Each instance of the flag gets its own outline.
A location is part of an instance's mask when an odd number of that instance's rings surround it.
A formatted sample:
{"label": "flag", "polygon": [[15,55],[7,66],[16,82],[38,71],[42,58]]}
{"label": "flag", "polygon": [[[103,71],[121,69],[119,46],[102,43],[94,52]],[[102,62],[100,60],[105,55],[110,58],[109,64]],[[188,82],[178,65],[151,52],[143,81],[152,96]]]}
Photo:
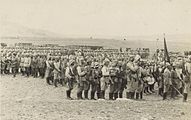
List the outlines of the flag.
{"label": "flag", "polygon": [[168,52],[166,41],[165,36],[164,39],[164,58],[165,62],[169,62],[170,64],[170,58]]}

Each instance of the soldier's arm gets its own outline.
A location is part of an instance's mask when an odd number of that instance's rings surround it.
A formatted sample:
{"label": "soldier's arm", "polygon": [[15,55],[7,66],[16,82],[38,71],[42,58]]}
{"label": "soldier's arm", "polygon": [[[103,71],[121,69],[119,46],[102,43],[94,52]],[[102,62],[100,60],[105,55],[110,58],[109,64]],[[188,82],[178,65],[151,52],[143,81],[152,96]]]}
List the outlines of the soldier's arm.
{"label": "soldier's arm", "polygon": [[70,79],[73,77],[69,74],[70,71],[68,67],[67,67],[65,72],[65,76]]}

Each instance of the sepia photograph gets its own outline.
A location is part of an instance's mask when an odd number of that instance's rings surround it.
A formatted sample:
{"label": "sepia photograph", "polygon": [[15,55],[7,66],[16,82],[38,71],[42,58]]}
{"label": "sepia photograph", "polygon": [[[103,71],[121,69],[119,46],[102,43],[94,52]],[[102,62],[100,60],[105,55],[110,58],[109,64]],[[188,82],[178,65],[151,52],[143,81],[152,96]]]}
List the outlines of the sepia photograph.
{"label": "sepia photograph", "polygon": [[0,88],[0,120],[191,120],[191,0],[0,0]]}

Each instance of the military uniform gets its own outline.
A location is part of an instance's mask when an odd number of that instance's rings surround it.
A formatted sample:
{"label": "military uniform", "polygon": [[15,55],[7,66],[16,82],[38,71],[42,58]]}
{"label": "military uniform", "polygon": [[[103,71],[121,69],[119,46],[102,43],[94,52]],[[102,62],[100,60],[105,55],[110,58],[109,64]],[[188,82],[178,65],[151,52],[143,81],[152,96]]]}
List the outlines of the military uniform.
{"label": "military uniform", "polygon": [[11,62],[11,65],[12,69],[13,77],[16,77],[16,75],[18,68],[18,61],[16,57],[14,55]]}
{"label": "military uniform", "polygon": [[[169,68],[166,68],[164,71],[163,75],[164,83],[163,81],[164,85],[163,96],[163,100],[165,100],[167,96],[167,92],[168,92],[170,87],[172,84],[171,77],[171,73]],[[168,66],[170,66],[169,64]]]}
{"label": "military uniform", "polygon": [[119,80],[118,78],[119,70],[117,67],[117,62],[113,62],[115,63],[112,63],[112,67],[109,68],[109,77],[110,79],[109,86],[110,84],[109,89],[110,87],[109,94],[109,98],[110,100],[117,99],[118,98],[118,94],[119,88],[118,90]]}
{"label": "military uniform", "polygon": [[138,87],[138,72],[137,74],[138,66],[136,64],[131,61],[127,63],[128,74],[127,72],[128,76],[127,90],[127,94],[126,92],[127,95],[127,98],[134,99],[135,92]]}
{"label": "military uniform", "polygon": [[118,80],[119,78],[118,82],[119,80],[118,89],[119,98],[123,98],[123,92],[126,87],[127,83],[126,70],[126,64],[124,63],[120,63],[119,61],[119,67]]}
{"label": "military uniform", "polygon": [[77,81],[78,83],[77,98],[79,99],[83,99],[82,97],[82,93],[84,90],[84,95],[85,99],[88,99],[88,94],[89,86],[89,82],[88,82],[86,77],[87,73],[86,68],[85,70],[84,60],[80,60],[80,65],[78,65],[77,69],[78,77]]}
{"label": "military uniform", "polygon": [[31,63],[31,59],[28,55],[24,58],[24,62],[25,72],[27,76],[28,78],[30,74],[30,67]]}
{"label": "military uniform", "polygon": [[100,86],[100,79],[102,75],[101,72],[101,70],[100,70],[98,62],[96,62],[92,71],[92,81],[90,82],[91,88],[91,99],[95,99],[94,96],[95,96],[95,92],[97,92],[97,97],[99,100],[101,91]]}
{"label": "military uniform", "polygon": [[109,78],[109,66],[108,68],[109,61],[104,61],[104,65],[101,70],[102,72],[102,76],[100,80],[101,94],[101,98],[104,99],[105,99],[105,91],[108,87],[110,79]]}
{"label": "military uniform", "polygon": [[31,61],[31,67],[32,75],[35,79],[36,78],[38,74],[37,61],[36,57],[34,56]]}
{"label": "military uniform", "polygon": [[45,71],[45,67],[46,63],[43,57],[41,56],[40,56],[37,62],[38,67],[39,75],[41,78],[44,78]]}
{"label": "military uniform", "polygon": [[20,70],[23,76],[24,74],[25,76],[25,72],[24,61],[25,61],[24,56],[21,56],[20,65]]}
{"label": "military uniform", "polygon": [[186,62],[185,65],[185,75],[183,79],[184,83],[184,84],[183,97],[184,95],[183,101],[186,102],[187,101],[188,93],[189,89],[191,88],[191,56],[190,59],[189,57],[190,61]]}
{"label": "military uniform", "polygon": [[50,57],[47,61],[46,59],[46,67],[45,76],[47,84],[51,85],[50,84],[51,77],[54,75],[52,75],[54,68],[53,62],[52,62]]}
{"label": "military uniform", "polygon": [[58,58],[56,61],[55,59],[54,66],[54,70],[53,71],[54,75],[54,79],[53,83],[56,88],[57,86],[57,84],[60,78],[60,72],[61,74],[60,67],[60,62]]}
{"label": "military uniform", "polygon": [[69,66],[66,67],[66,70],[65,75],[67,83],[67,87],[66,94],[68,99],[72,99],[71,96],[71,92],[74,86],[75,77],[74,68],[74,63],[75,61],[74,60],[70,60],[69,62]]}
{"label": "military uniform", "polygon": [[1,57],[1,74],[4,74],[5,72],[5,57]]}

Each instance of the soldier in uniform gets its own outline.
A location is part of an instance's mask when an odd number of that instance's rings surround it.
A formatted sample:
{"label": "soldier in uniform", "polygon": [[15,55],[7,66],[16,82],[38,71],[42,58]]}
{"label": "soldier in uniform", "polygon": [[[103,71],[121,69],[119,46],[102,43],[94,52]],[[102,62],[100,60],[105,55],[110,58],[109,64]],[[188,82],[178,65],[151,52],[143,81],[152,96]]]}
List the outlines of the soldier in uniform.
{"label": "soldier in uniform", "polygon": [[130,60],[127,64],[128,76],[127,91],[126,95],[128,99],[134,99],[135,92],[138,87],[138,70],[139,66],[138,68],[137,64],[135,64],[134,60],[134,56],[133,58],[131,55]]}
{"label": "soldier in uniform", "polygon": [[26,75],[25,74],[24,62],[25,58],[24,60],[24,55],[21,55],[20,66],[20,68],[22,76]]}
{"label": "soldier in uniform", "polygon": [[85,99],[88,99],[88,92],[87,88],[89,87],[89,83],[86,78],[87,72],[85,68],[85,61],[82,57],[79,61],[77,68],[78,77],[77,81],[78,85],[77,96],[78,99],[83,99],[82,94],[83,90],[84,91],[84,95]]}
{"label": "soldier in uniform", "polygon": [[118,90],[119,92],[118,88],[119,80],[118,82],[119,78],[118,80],[119,68],[117,66],[117,61],[113,61],[110,68],[109,69],[109,74],[110,84],[109,82],[110,86],[109,89],[110,87],[109,94],[109,100],[113,100],[118,98]]}
{"label": "soldier in uniform", "polygon": [[13,77],[16,77],[16,75],[18,67],[18,61],[15,54],[14,56],[13,54],[11,64],[12,69]]}
{"label": "soldier in uniform", "polygon": [[68,99],[72,100],[71,95],[71,91],[72,91],[75,79],[74,66],[75,68],[75,61],[74,60],[70,60],[69,63],[69,64],[66,68],[65,76],[66,78],[67,84],[67,88],[66,92],[67,98]]}
{"label": "soldier in uniform", "polygon": [[101,70],[99,66],[99,63],[97,62],[95,62],[93,67],[92,74],[92,80],[90,84],[91,86],[91,99],[94,100],[95,100],[95,96],[94,98],[96,91],[97,93],[97,97],[99,100],[100,96],[100,91],[101,93],[100,84],[100,79],[102,75],[101,74]]}
{"label": "soldier in uniform", "polygon": [[35,56],[34,55],[31,59],[31,64],[32,76],[35,78],[37,78],[38,73],[37,72],[37,57]]}
{"label": "soldier in uniform", "polygon": [[126,72],[126,63],[121,61],[118,62],[119,71],[118,75],[119,83],[118,87],[119,93],[119,98],[123,98],[123,92],[126,87],[127,83]]}
{"label": "soldier in uniform", "polygon": [[139,63],[138,78],[139,76],[138,81],[138,87],[136,91],[136,99],[140,99],[138,98],[142,99],[143,97],[143,91],[144,83],[143,79],[146,75],[146,70],[144,68],[144,63],[142,62]]}
{"label": "soldier in uniform", "polygon": [[62,86],[65,84],[65,73],[67,65],[67,58],[62,58],[61,63],[61,75],[60,82]]}
{"label": "soldier in uniform", "polygon": [[53,71],[54,75],[54,79],[53,83],[56,88],[57,86],[57,84],[60,78],[60,74],[61,72],[60,67],[60,63],[59,58],[56,58],[55,62],[54,63],[54,70]]}
{"label": "soldier in uniform", "polygon": [[167,92],[168,92],[171,85],[172,85],[171,76],[171,70],[172,68],[170,64],[168,63],[166,63],[166,69],[164,70],[163,77],[164,83],[163,81],[164,85],[163,98],[164,101],[167,97]]}
{"label": "soldier in uniform", "polygon": [[105,99],[105,90],[107,89],[109,82],[109,60],[107,59],[106,58],[103,62],[103,66],[101,70],[102,72],[102,76],[100,80],[101,94],[101,99]]}
{"label": "soldier in uniform", "polygon": [[31,60],[30,56],[27,54],[24,59],[24,62],[25,72],[27,76],[28,78],[30,74],[30,70]]}
{"label": "soldier in uniform", "polygon": [[52,83],[50,83],[52,71],[54,70],[54,66],[52,62],[52,58],[50,56],[46,61],[46,69],[45,76],[47,84],[51,85],[50,84]]}
{"label": "soldier in uniform", "polygon": [[174,99],[176,95],[176,89],[178,89],[178,85],[179,81],[181,81],[178,76],[176,70],[175,72],[175,68],[178,66],[174,65],[173,66],[171,72],[171,79],[172,83],[171,92],[171,98],[173,98]]}
{"label": "soldier in uniform", "polygon": [[87,58],[85,67],[86,75],[86,82],[84,88],[84,94],[86,99],[88,99],[88,94],[90,87],[90,82],[93,80],[92,75],[92,65],[91,67],[92,62],[90,58]]}
{"label": "soldier in uniform", "polygon": [[45,62],[45,58],[43,56],[39,56],[38,62],[37,65],[38,63],[39,74],[41,78],[44,78],[45,68],[46,63]]}
{"label": "soldier in uniform", "polygon": [[1,74],[4,74],[5,72],[5,56],[2,56],[1,59]]}
{"label": "soldier in uniform", "polygon": [[184,85],[183,95],[184,97],[183,98],[183,102],[186,102],[187,101],[188,93],[189,90],[191,85],[191,57],[190,55],[189,59],[185,64],[185,69],[183,81]]}

